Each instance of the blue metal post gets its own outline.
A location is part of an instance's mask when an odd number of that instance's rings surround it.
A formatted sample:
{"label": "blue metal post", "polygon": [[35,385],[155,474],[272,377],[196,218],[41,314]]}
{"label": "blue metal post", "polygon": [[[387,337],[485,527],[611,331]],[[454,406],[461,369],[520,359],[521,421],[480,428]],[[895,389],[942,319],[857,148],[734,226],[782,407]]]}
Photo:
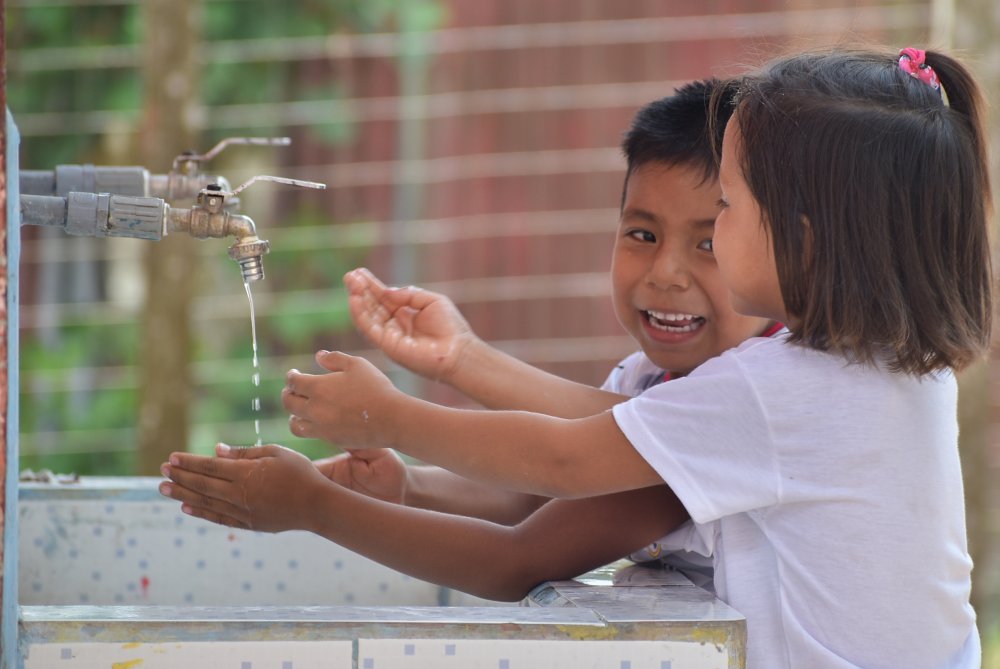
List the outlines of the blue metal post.
{"label": "blue metal post", "polygon": [[6,109],[6,221],[7,321],[6,325],[7,353],[6,460],[6,469],[3,530],[3,575],[2,628],[0,628],[0,669],[21,669],[17,635],[19,615],[18,576],[18,490],[19,456],[18,443],[19,427],[19,276],[20,238],[19,187],[19,134],[11,114]]}

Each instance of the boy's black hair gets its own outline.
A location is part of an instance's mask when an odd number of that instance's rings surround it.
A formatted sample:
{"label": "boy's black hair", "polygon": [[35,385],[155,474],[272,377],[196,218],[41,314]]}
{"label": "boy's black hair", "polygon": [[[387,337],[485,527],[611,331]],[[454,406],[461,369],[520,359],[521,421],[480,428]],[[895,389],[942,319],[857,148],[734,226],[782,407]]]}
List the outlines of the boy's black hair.
{"label": "boy's black hair", "polygon": [[686,165],[701,170],[705,182],[718,177],[718,160],[715,147],[721,144],[721,138],[733,109],[734,87],[717,79],[706,79],[687,84],[676,89],[674,94],[647,104],[635,114],[630,128],[624,135],[622,149],[627,161],[627,169],[623,191],[623,204],[629,178],[636,169],[648,163],[655,162],[670,166]]}

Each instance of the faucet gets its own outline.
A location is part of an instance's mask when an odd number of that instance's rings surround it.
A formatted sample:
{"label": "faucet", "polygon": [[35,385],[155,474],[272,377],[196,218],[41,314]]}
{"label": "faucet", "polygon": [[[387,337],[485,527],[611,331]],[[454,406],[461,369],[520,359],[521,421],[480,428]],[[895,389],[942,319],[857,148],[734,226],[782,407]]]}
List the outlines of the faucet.
{"label": "faucet", "polygon": [[[228,249],[229,256],[239,263],[244,283],[264,279],[262,256],[270,251],[269,241],[258,238],[255,222],[247,216],[235,213],[239,205],[238,194],[257,181],[269,181],[303,187],[325,189],[325,184],[259,174],[232,191],[224,178],[199,174],[199,166],[231,144],[288,145],[288,138],[227,138],[204,154],[185,153],[175,158],[169,175],[151,175],[142,167],[58,166],[54,172],[22,172],[20,206],[21,224],[61,227],[70,235],[106,237],[110,236],[157,240],[172,232],[185,232],[198,239],[234,237],[235,241]],[[196,194],[196,203],[188,209],[170,207],[167,200],[189,199]]]}
{"label": "faucet", "polygon": [[183,231],[198,239],[209,238],[235,237],[235,242],[228,248],[228,255],[240,265],[244,283],[264,279],[262,256],[270,251],[269,241],[258,238],[253,220],[246,216],[229,212],[226,204],[237,198],[238,194],[257,181],[267,181],[308,188],[325,189],[326,184],[266,175],[256,175],[236,189],[227,191],[217,184],[210,185],[199,192],[196,205],[188,210],[167,208],[163,219],[169,231]]}

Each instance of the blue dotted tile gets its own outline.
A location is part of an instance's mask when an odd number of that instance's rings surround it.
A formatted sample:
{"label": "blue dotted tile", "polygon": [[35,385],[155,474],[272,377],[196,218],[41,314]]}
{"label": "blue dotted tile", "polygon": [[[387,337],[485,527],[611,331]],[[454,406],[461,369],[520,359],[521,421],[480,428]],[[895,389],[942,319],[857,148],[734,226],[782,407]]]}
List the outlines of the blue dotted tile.
{"label": "blue dotted tile", "polygon": [[177,537],[174,539],[174,543],[175,547],[182,547],[184,543],[184,541],[182,537]]}
{"label": "blue dotted tile", "polygon": [[206,566],[206,561],[202,559],[198,559],[196,563],[196,568],[199,569],[204,569]]}
{"label": "blue dotted tile", "polygon": [[288,564],[288,568],[293,570],[297,569],[299,565],[297,560],[291,559],[293,560],[289,560]]}
{"label": "blue dotted tile", "polygon": [[259,570],[263,568],[264,564],[264,562],[263,561],[258,559],[254,561],[254,568]]}
{"label": "blue dotted tile", "polygon": [[120,548],[116,550],[115,554],[117,558],[123,558],[125,555],[125,550],[121,548]]}
{"label": "blue dotted tile", "polygon": [[445,655],[452,656],[456,655],[456,648],[455,644],[446,644],[444,648]]}
{"label": "blue dotted tile", "polygon": [[510,669],[510,664],[509,659],[500,659],[498,663],[498,669]]}
{"label": "blue dotted tile", "polygon": [[631,669],[631,662],[627,660],[622,660],[620,663],[620,669]]}
{"label": "blue dotted tile", "polygon": [[415,655],[415,644],[404,644],[404,655],[410,656]]}
{"label": "blue dotted tile", "polygon": [[69,660],[73,659],[73,653],[71,648],[62,648],[60,651],[60,659],[65,660]]}
{"label": "blue dotted tile", "polygon": [[375,663],[373,658],[364,658],[363,663],[363,669],[375,669]]}
{"label": "blue dotted tile", "polygon": [[109,504],[105,506],[105,513],[108,514],[114,514],[116,509],[114,504]]}

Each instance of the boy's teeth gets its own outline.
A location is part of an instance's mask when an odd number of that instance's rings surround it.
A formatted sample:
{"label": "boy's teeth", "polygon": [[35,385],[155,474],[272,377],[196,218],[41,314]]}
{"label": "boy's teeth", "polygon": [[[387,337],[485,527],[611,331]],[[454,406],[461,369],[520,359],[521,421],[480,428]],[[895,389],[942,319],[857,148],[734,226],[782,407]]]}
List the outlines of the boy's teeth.
{"label": "boy's teeth", "polygon": [[691,332],[699,328],[704,319],[698,316],[690,314],[673,313],[652,311],[646,311],[649,323],[654,327],[661,330],[677,333],[682,333]]}
{"label": "boy's teeth", "polygon": [[668,321],[691,321],[699,317],[689,314],[672,313],[653,311],[647,312],[653,317],[659,320]]}

